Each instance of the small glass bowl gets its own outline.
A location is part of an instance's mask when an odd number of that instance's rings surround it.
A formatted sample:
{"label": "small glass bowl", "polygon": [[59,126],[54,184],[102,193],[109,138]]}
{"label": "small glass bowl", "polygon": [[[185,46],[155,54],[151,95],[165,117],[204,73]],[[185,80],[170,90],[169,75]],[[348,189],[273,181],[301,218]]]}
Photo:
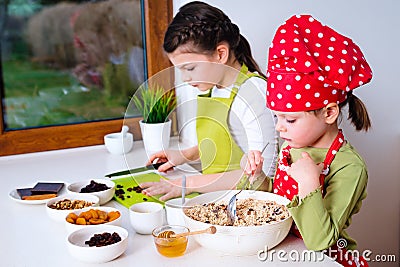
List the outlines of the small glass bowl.
{"label": "small glass bowl", "polygon": [[177,238],[173,237],[167,238],[169,237],[159,237],[160,233],[167,231],[172,231],[176,234],[185,233],[191,231],[187,227],[178,225],[165,225],[155,228],[152,232],[152,234],[157,251],[162,255],[168,257],[178,257],[184,255],[187,247],[188,240],[188,236],[177,237]]}

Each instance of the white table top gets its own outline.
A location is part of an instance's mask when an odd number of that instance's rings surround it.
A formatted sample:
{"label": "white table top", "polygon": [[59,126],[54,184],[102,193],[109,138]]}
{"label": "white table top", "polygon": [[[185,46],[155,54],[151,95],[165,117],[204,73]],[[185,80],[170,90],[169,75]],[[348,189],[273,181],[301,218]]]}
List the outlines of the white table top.
{"label": "white table top", "polygon": [[[14,202],[8,195],[14,189],[34,184],[38,181],[63,181],[68,183],[95,178],[103,178],[105,174],[125,169],[143,166],[148,159],[140,141],[135,143],[133,149],[126,156],[109,154],[104,145],[72,149],[12,156],[0,157],[0,176],[2,184],[0,188],[0,209],[2,213],[0,223],[1,233],[0,244],[1,266],[28,266],[60,266],[77,267],[94,265],[79,262],[69,255],[66,244],[66,232],[64,224],[55,222],[48,217],[45,210],[45,205],[27,205]],[[251,256],[227,256],[201,247],[194,239],[190,238],[187,251],[184,256],[176,258],[166,258],[157,253],[151,236],[136,234],[129,222],[128,209],[113,200],[105,205],[119,208],[122,213],[122,224],[129,232],[129,243],[127,251],[118,258],[100,266],[192,266],[278,266],[292,264],[299,266],[319,265],[328,266],[339,266],[329,258],[318,253],[318,261],[313,262],[295,259],[296,253],[301,254],[306,249],[302,240],[290,235],[273,250],[279,253],[274,254],[265,261],[260,260],[257,255]],[[173,178],[180,175],[180,170],[170,174],[169,178]],[[189,166],[184,166],[185,170],[195,171]],[[172,141],[177,145],[176,140]]]}

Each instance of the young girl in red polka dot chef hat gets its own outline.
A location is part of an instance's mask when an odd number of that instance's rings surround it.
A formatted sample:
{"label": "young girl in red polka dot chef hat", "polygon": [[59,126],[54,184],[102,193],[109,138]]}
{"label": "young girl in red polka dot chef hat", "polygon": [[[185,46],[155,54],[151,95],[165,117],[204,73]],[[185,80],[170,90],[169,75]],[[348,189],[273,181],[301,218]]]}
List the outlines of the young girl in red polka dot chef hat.
{"label": "young girl in red polka dot chef hat", "polygon": [[[308,15],[298,15],[292,17],[279,27],[269,49],[268,68],[267,105],[275,114],[277,118],[276,128],[284,142],[280,154],[277,170],[274,179],[265,179],[261,189],[274,192],[291,200],[288,207],[296,225],[294,229],[303,239],[307,248],[313,250],[327,250],[328,254],[345,266],[366,266],[367,262],[361,257],[352,257],[346,251],[356,249],[356,242],[347,233],[345,229],[350,225],[352,215],[360,210],[362,200],[366,197],[367,169],[363,159],[345,138],[338,125],[343,107],[348,104],[349,118],[357,131],[368,130],[371,124],[365,106],[351,91],[370,81],[372,77],[372,72],[359,47],[349,38],[342,35]],[[252,172],[249,163],[245,172]]]}

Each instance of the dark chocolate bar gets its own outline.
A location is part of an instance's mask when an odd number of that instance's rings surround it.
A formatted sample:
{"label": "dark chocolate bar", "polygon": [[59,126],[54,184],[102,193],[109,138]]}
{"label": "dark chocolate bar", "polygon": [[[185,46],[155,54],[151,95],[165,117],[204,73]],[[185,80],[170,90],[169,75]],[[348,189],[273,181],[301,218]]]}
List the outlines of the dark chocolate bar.
{"label": "dark chocolate bar", "polygon": [[31,191],[33,195],[42,194],[53,194],[51,193],[57,194],[61,190],[64,185],[64,183],[58,183],[38,182],[31,190]]}
{"label": "dark chocolate bar", "polygon": [[18,194],[21,198],[21,199],[25,196],[31,196],[32,194],[31,189],[33,188],[19,188],[21,189],[16,189],[16,190]]}

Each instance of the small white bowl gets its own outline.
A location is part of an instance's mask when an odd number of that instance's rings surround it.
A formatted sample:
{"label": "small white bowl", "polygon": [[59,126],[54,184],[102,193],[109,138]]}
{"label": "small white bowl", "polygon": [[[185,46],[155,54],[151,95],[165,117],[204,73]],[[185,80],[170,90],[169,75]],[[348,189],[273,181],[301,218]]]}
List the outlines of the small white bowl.
{"label": "small white bowl", "polygon": [[110,222],[102,223],[104,224],[92,225],[84,225],[74,224],[69,222],[65,220],[66,229],[68,233],[68,234],[73,232],[74,231],[84,228],[91,228],[96,227],[100,225],[113,225],[120,226],[122,221],[121,218],[122,214],[118,209],[111,207],[88,207],[90,208],[85,208],[81,210],[77,210],[69,212],[73,213],[79,216],[82,212],[87,211],[91,209],[104,211],[108,213],[112,211],[116,211],[120,212],[120,216],[116,219]]}
{"label": "small white bowl", "polygon": [[152,233],[153,229],[160,226],[164,224],[165,220],[165,211],[162,204],[154,202],[143,202],[137,203],[132,205],[129,209],[130,222],[133,228],[137,233],[147,235]]}
{"label": "small white bowl", "polygon": [[46,210],[49,217],[54,220],[60,222],[64,222],[67,215],[71,212],[77,210],[81,210],[83,209],[62,210],[51,208],[50,206],[55,203],[66,199],[71,200],[83,200],[87,202],[92,202],[93,204],[89,207],[94,207],[99,206],[99,199],[97,196],[89,194],[74,194],[70,193],[72,194],[66,194],[49,200],[46,204]]}
{"label": "small white bowl", "polygon": [[[68,193],[76,193],[84,195],[89,195],[89,194],[97,196],[99,199],[99,204],[102,205],[106,204],[109,201],[113,198],[115,191],[115,184],[112,180],[100,179],[89,179],[91,180],[82,181],[73,183],[69,185],[68,185],[67,189]],[[98,183],[106,184],[109,189],[101,191],[94,192],[88,193],[80,193],[81,189],[88,185],[89,185],[92,180]]]}
{"label": "small white bowl", "polygon": [[[97,227],[93,227],[80,229],[69,234],[66,240],[69,253],[75,258],[82,262],[93,263],[102,263],[110,261],[118,257],[126,251],[128,244],[128,231],[120,226],[108,225],[98,225]],[[85,244],[85,241],[88,241],[95,234],[101,234],[105,232],[112,233],[116,232],[121,237],[121,241],[110,245],[98,247],[91,247]]]}
{"label": "small white bowl", "polygon": [[128,153],[132,148],[133,144],[133,135],[130,133],[126,133],[125,137],[120,133],[111,133],[104,136],[104,143],[108,151],[112,154],[117,154],[119,155]]}

